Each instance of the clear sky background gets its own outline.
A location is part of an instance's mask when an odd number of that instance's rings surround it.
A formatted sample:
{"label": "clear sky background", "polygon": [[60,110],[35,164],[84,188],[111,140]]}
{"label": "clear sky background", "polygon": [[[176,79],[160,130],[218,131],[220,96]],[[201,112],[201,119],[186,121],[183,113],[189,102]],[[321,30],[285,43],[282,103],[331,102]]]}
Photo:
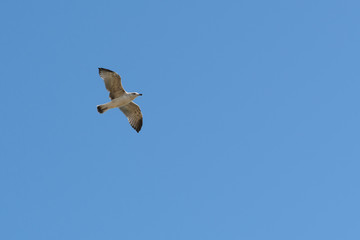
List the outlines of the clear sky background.
{"label": "clear sky background", "polygon": [[[237,240],[360,239],[360,95],[360,28],[359,1],[306,0],[300,1],[275,0],[235,1],[84,1],[5,1],[0,6],[0,98],[1,102],[0,135],[0,238],[8,240],[116,239],[127,240],[200,240]],[[100,115],[95,106],[109,101],[102,79],[98,75],[98,67],[108,68],[121,74],[125,90],[144,93],[134,101],[141,107],[144,117],[144,126],[139,134],[132,129],[124,115],[117,108]]]}

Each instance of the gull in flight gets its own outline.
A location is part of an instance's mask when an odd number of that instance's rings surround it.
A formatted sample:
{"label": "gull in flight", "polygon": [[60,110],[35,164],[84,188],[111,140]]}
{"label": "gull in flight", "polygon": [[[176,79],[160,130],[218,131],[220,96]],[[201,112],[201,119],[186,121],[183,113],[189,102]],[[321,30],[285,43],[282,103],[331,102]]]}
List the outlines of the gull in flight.
{"label": "gull in flight", "polygon": [[143,95],[136,92],[126,92],[123,88],[121,82],[121,78],[116,72],[103,68],[99,68],[99,75],[104,81],[106,89],[110,92],[109,96],[111,100],[110,102],[97,106],[98,113],[103,113],[108,110],[112,108],[118,108],[124,113],[128,120],[131,126],[138,132],[140,131],[143,123],[143,119],[141,111],[138,105],[133,102],[135,98]]}

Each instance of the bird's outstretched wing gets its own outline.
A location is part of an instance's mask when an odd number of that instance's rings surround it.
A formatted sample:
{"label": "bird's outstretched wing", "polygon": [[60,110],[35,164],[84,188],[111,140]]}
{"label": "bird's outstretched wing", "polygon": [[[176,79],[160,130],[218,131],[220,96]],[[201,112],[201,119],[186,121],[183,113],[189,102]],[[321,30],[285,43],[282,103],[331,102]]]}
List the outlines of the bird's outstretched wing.
{"label": "bird's outstretched wing", "polygon": [[103,68],[99,68],[99,74],[100,76],[104,81],[106,88],[110,93],[109,97],[111,98],[109,99],[114,99],[119,97],[123,95],[125,92],[125,91],[122,86],[121,82],[121,78],[116,72]]}
{"label": "bird's outstretched wing", "polygon": [[126,105],[119,108],[125,115],[127,118],[131,126],[138,132],[140,131],[143,123],[143,119],[141,111],[138,105],[133,102],[130,102],[130,103]]}

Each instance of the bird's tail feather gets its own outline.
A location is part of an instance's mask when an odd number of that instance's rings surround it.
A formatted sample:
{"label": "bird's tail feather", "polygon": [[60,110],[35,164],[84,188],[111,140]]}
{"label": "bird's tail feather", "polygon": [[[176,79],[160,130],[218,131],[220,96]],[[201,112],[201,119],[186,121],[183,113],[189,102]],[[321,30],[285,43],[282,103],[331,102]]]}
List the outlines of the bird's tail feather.
{"label": "bird's tail feather", "polygon": [[97,108],[97,110],[100,114],[103,113],[109,109],[103,105],[98,105]]}

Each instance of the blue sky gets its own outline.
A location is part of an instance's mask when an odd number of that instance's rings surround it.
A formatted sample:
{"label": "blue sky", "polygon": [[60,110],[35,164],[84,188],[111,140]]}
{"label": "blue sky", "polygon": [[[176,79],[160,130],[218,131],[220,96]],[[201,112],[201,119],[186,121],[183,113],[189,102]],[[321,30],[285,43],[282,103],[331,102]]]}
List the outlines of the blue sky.
{"label": "blue sky", "polygon": [[[360,52],[359,1],[200,1],[80,1],[2,1],[0,12],[1,37],[0,42],[0,98],[2,105],[0,124],[0,239],[30,239],[117,239],[142,240],[225,239],[229,240],[298,239],[360,239],[360,233],[360,161],[359,60]],[[141,107],[144,117],[143,129],[137,135],[120,111],[113,109],[100,116],[95,106],[108,101],[108,94],[98,73],[98,67],[109,68],[121,74],[125,90],[144,93],[134,101]]]}

